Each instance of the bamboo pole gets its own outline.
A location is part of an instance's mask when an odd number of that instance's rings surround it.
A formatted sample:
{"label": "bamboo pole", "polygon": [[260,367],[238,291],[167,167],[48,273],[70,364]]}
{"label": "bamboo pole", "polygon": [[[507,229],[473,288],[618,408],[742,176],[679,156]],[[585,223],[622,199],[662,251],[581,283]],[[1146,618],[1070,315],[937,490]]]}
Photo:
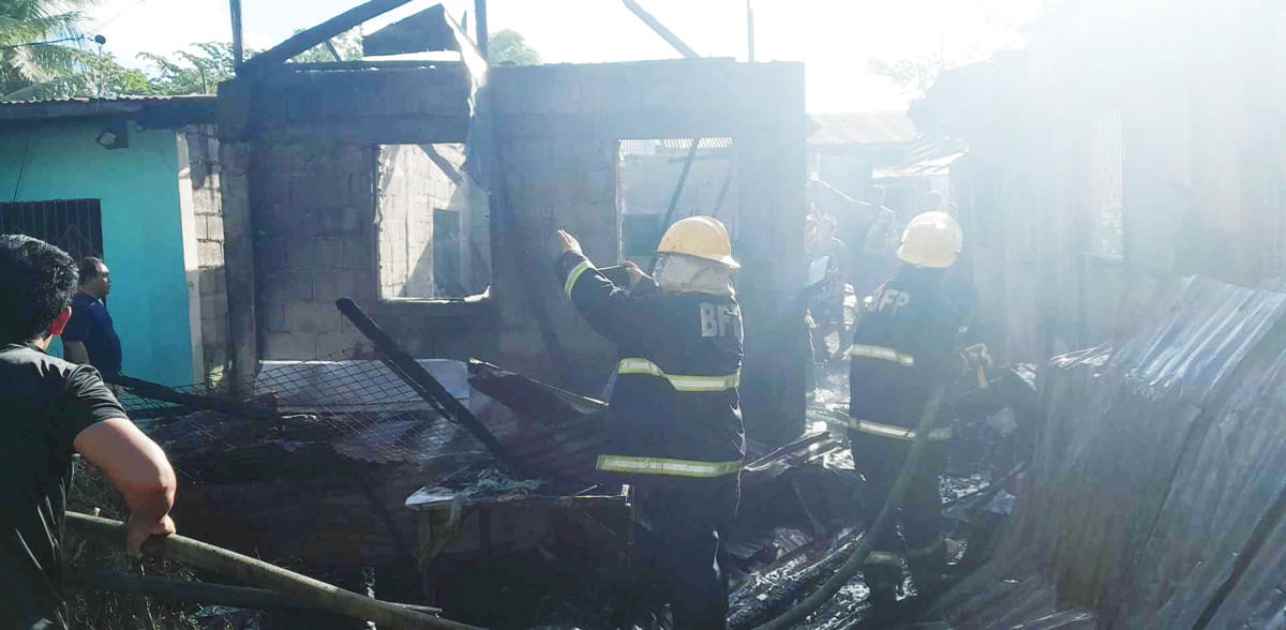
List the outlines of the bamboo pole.
{"label": "bamboo pole", "polygon": [[[153,538],[144,545],[144,554],[159,556],[227,577],[239,582],[282,593],[300,604],[361,620],[373,622],[382,627],[412,630],[436,629],[453,630],[478,630],[472,626],[424,614],[404,607],[367,597],[229,550],[183,536],[174,535],[164,538]],[[65,523],[69,528],[84,536],[123,546],[126,533],[125,524],[118,521],[67,511]]]}
{"label": "bamboo pole", "polygon": [[[314,610],[315,606],[310,606],[292,597],[267,589],[224,585],[155,576],[138,576],[110,571],[87,572],[69,575],[69,581],[77,585],[102,591],[146,596],[175,602],[227,606],[236,608],[262,610]],[[426,606],[388,602],[393,605],[430,615],[440,614],[442,609]]]}

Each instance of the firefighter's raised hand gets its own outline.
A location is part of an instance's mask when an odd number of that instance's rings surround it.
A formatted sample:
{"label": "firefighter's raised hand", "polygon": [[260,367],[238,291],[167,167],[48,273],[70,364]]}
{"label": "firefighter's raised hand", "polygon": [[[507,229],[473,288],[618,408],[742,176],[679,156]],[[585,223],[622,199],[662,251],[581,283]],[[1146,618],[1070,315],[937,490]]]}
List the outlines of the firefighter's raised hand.
{"label": "firefighter's raised hand", "polygon": [[622,264],[629,278],[629,282],[631,289],[640,281],[647,276],[635,262],[627,260]]}
{"label": "firefighter's raised hand", "polygon": [[961,351],[967,364],[972,367],[981,367],[985,369],[990,369],[993,363],[987,345],[980,343],[965,348]]}
{"label": "firefighter's raised hand", "polygon": [[561,254],[571,253],[575,253],[579,255],[584,255],[578,240],[565,230],[558,230],[557,235],[558,242]]}

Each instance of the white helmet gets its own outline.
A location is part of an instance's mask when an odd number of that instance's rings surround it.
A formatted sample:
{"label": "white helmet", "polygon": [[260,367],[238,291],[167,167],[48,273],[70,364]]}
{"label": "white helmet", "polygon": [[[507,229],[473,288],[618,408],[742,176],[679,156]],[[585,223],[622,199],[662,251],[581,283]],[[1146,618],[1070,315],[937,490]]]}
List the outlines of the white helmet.
{"label": "white helmet", "polygon": [[898,259],[905,263],[919,267],[944,269],[953,266],[957,260],[962,249],[963,235],[961,228],[955,219],[945,212],[933,211],[922,213],[911,220],[903,234],[900,247],[897,252]]}

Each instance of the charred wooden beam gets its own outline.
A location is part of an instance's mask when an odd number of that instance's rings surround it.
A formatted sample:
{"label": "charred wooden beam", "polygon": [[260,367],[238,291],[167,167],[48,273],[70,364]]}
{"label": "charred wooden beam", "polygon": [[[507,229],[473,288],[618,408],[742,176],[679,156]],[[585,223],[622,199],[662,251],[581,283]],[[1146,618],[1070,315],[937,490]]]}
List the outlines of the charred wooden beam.
{"label": "charred wooden beam", "polygon": [[435,5],[425,10],[364,36],[362,43],[364,55],[391,55],[433,51],[456,51],[461,50],[447,21],[445,8],[441,5]]}
{"label": "charred wooden beam", "polygon": [[331,39],[327,39],[323,44],[335,62],[339,62],[343,61],[343,57],[339,52]]}
{"label": "charred wooden beam", "polygon": [[380,351],[381,359],[395,374],[432,407],[444,416],[462,426],[489,449],[501,464],[513,470],[517,470],[505,449],[491,432],[430,373],[411,356],[388,334],[350,299],[344,298],[336,302],[337,309]]}
{"label": "charred wooden beam", "polygon": [[409,3],[412,0],[371,0],[320,24],[296,34],[270,49],[254,56],[243,64],[243,70],[252,71],[272,65],[282,63],[366,21]]}
{"label": "charred wooden beam", "polygon": [[380,60],[352,60],[332,62],[295,62],[278,66],[274,68],[261,71],[262,76],[275,78],[280,75],[288,75],[306,71],[337,71],[372,70],[450,69],[455,69],[462,65],[461,62],[446,60],[409,59],[384,59]]}
{"label": "charred wooden beam", "polygon": [[483,59],[489,62],[489,40],[488,21],[487,0],[475,0],[476,45]]}
{"label": "charred wooden beam", "polygon": [[[672,224],[673,216],[676,210],[697,154],[701,140],[700,137],[692,140],[677,183],[670,200],[667,210],[660,227],[661,237],[658,237],[657,248],[660,244],[660,239]],[[655,275],[661,256],[655,256],[649,273]]]}
{"label": "charred wooden beam", "polygon": [[456,47],[461,52],[462,63],[466,66],[472,80],[472,88],[476,97],[476,91],[486,83],[490,65],[485,53],[468,35],[463,26],[453,18],[449,12],[444,12],[444,18],[456,42]]}
{"label": "charred wooden beam", "polygon": [[516,460],[520,461],[526,471],[545,479],[592,480],[597,456],[602,452],[602,418],[608,408],[605,403],[563,390],[473,359],[469,366],[469,381],[471,386],[499,403],[523,420],[512,425],[494,413],[485,414],[483,418]]}
{"label": "charred wooden beam", "polygon": [[[699,58],[699,54],[634,0],[623,0],[626,7],[686,58]],[[688,178],[690,171],[699,149],[701,138],[693,138],[678,181],[674,190],[660,229],[662,235],[670,226],[675,212]],[[652,265],[651,273],[655,273],[660,256],[654,258]]]}
{"label": "charred wooden beam", "polygon": [[105,376],[107,382],[123,387],[141,397],[175,404],[190,410],[208,410],[246,418],[269,419],[276,419],[280,416],[275,409],[214,396],[205,396],[181,392],[166,386],[141,379],[122,375]]}
{"label": "charred wooden beam", "polygon": [[623,0],[626,7],[655,32],[685,57],[690,58],[701,57],[698,53],[634,0]]}
{"label": "charred wooden beam", "polygon": [[239,69],[244,61],[243,36],[243,28],[241,4],[241,0],[230,0],[230,12],[232,35],[232,49],[234,69]]}

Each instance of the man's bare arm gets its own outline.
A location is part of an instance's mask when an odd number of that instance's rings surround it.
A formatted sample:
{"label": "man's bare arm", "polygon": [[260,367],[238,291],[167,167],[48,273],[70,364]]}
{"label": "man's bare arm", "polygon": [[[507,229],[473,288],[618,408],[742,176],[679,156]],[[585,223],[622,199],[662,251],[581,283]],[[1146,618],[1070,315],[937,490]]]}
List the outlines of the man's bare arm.
{"label": "man's bare arm", "polygon": [[77,341],[70,341],[63,339],[64,357],[67,361],[78,364],[89,364],[89,357],[87,349],[83,342]]}
{"label": "man's bare arm", "polygon": [[168,515],[174,503],[177,484],[175,474],[162,449],[126,418],[115,418],[93,424],[78,434],[74,442],[75,449],[87,460],[102,470],[112,484],[124,497],[129,510],[127,546],[130,552],[138,553],[143,542],[153,535],[165,536],[174,533],[174,524]]}

